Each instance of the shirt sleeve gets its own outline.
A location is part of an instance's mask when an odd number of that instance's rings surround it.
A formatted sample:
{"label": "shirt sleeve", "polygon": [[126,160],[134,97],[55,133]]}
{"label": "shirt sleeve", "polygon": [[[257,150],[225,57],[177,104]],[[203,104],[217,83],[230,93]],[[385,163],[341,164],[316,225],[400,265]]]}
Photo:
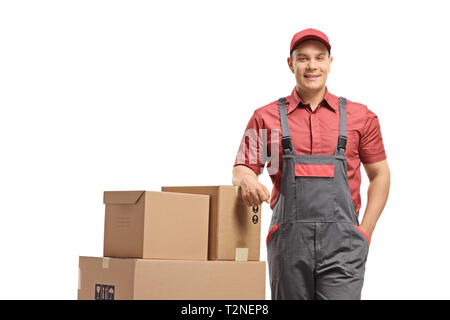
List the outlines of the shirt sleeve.
{"label": "shirt sleeve", "polygon": [[255,110],[247,125],[239,146],[234,165],[233,167],[239,165],[243,165],[251,169],[258,177],[263,171],[267,158],[266,156],[267,152],[265,147],[261,147],[267,145],[264,142],[265,137],[261,133],[260,129],[264,129],[264,125],[262,119],[258,110]]}
{"label": "shirt sleeve", "polygon": [[362,164],[367,164],[376,162],[381,161],[386,159],[386,155],[385,151],[382,137],[381,130],[378,118],[376,114],[369,110],[368,109],[367,118],[365,124],[362,130],[361,135],[359,149],[359,153]]}

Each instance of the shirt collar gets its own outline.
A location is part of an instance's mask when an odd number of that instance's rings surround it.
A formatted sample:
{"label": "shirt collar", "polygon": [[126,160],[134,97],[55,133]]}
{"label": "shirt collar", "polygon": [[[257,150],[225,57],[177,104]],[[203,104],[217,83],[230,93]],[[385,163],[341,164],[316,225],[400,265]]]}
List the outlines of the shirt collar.
{"label": "shirt collar", "polygon": [[[294,87],[290,96],[287,97],[287,115],[291,112],[297,107],[309,105],[304,103],[299,96],[297,92],[296,87]],[[328,91],[327,87],[325,87],[325,92],[324,97],[320,104],[321,105],[326,106],[334,112],[339,108],[339,98]]]}

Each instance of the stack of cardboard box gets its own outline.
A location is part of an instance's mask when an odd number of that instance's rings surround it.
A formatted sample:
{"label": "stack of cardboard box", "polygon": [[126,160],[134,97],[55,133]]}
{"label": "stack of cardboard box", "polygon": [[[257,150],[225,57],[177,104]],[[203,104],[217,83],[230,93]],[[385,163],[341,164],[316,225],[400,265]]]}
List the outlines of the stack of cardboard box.
{"label": "stack of cardboard box", "polygon": [[178,187],[162,187],[161,191],[104,191],[105,217],[104,242],[104,257],[79,257],[79,280],[78,299],[228,299],[232,300],[249,299],[265,299],[265,261],[259,261],[260,247],[261,207],[246,207],[241,198],[239,188],[234,186],[194,186]]}

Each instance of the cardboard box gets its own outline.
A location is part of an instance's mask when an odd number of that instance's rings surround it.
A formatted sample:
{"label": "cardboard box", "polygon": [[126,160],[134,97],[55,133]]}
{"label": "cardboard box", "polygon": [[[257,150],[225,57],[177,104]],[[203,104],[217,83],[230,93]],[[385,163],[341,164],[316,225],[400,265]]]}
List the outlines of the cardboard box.
{"label": "cardboard box", "polygon": [[103,256],[108,257],[119,257],[165,259],[207,260],[208,225],[209,213],[209,196],[204,195],[151,191],[104,191],[105,214],[104,247]]}
{"label": "cardboard box", "polygon": [[220,300],[265,300],[265,278],[266,274],[265,261],[204,261],[160,260],[119,258],[79,257],[79,281],[78,300],[109,299],[117,300],[122,299],[187,300],[196,299],[209,300],[213,299]]}
{"label": "cardboard box", "polygon": [[260,254],[261,207],[247,207],[243,201],[241,195],[240,188],[236,186],[229,186],[221,185],[219,186],[162,186],[161,191],[210,195],[210,203],[209,231],[208,260],[260,260]]}

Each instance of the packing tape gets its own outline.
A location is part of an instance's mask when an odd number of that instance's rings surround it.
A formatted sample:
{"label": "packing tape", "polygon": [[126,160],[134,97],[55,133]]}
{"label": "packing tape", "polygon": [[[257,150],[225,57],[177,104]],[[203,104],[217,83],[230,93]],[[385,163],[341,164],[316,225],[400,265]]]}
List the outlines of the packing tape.
{"label": "packing tape", "polygon": [[105,269],[109,268],[110,258],[103,258],[102,261],[102,268]]}
{"label": "packing tape", "polygon": [[235,259],[237,261],[248,261],[248,248],[236,248]]}

